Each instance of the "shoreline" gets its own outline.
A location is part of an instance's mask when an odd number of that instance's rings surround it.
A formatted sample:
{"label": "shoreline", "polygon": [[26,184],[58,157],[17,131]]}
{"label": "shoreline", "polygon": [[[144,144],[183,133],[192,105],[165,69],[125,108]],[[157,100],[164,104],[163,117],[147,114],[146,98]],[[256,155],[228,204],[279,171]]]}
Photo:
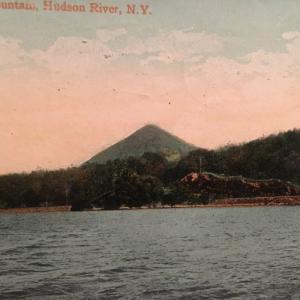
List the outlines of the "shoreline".
{"label": "shoreline", "polygon": [[48,207],[36,207],[20,208],[16,208],[0,209],[0,214],[3,213],[19,213],[23,214],[30,213],[46,213],[65,212],[70,212],[71,210],[71,206],[50,206]]}
{"label": "shoreline", "polygon": [[231,204],[226,205],[220,204],[198,205],[179,205],[171,207],[172,206],[168,207],[166,206],[162,207],[138,208],[121,208],[116,210],[129,210],[158,209],[178,209],[197,208],[226,208],[241,207],[239,208],[248,207],[264,207],[287,206],[300,206],[300,202],[299,204],[274,204],[270,205],[258,204],[235,204],[229,205]]}
{"label": "shoreline", "polygon": [[[130,210],[169,209],[175,209],[198,208],[226,208],[241,207],[239,208],[248,207],[254,207],[287,206],[300,206],[300,195],[295,196],[284,196],[262,197],[255,197],[239,198],[217,199],[214,203],[208,204],[177,204],[172,206],[170,205],[162,205],[150,207],[146,206],[138,207],[132,207],[132,208],[124,206],[114,210]],[[106,211],[100,208],[98,209],[89,209],[86,211]]]}
{"label": "shoreline", "polygon": [[[295,196],[282,196],[266,197],[244,198],[236,198],[220,199],[215,201],[215,203],[207,204],[177,204],[172,206],[170,205],[161,205],[150,207],[146,206],[138,207],[132,207],[132,208],[124,206],[114,210],[117,211],[147,210],[170,209],[176,209],[199,208],[231,208],[270,207],[281,206],[300,206],[300,195]],[[0,214],[2,213],[6,214],[13,213],[17,214],[32,213],[46,213],[67,212],[71,212],[71,205],[67,206],[56,206],[42,207],[20,208],[16,208],[0,209]],[[88,212],[111,211],[111,210],[106,210],[102,208],[94,208],[82,210]]]}

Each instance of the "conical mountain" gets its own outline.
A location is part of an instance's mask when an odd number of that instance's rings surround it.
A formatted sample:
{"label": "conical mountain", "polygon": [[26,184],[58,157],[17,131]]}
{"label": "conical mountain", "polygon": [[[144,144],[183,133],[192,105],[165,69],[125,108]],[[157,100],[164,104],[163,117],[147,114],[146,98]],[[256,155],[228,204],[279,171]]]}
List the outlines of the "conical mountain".
{"label": "conical mountain", "polygon": [[126,138],[97,154],[87,161],[86,164],[93,163],[104,163],[109,160],[120,159],[125,159],[131,156],[136,157],[140,157],[146,152],[159,153],[163,155],[170,161],[175,161],[180,159],[186,155],[191,151],[197,149],[197,147],[187,143],[181,139],[154,125],[146,125],[135,132]]}

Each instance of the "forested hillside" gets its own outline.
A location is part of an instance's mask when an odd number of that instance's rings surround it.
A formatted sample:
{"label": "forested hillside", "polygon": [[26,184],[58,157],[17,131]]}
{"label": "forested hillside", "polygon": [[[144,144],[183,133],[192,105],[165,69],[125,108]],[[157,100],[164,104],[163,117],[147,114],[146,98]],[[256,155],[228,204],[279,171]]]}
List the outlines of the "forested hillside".
{"label": "forested hillside", "polygon": [[300,183],[300,130],[292,130],[287,132],[262,138],[246,143],[239,145],[231,145],[215,150],[211,150],[200,149],[192,152],[178,163],[175,168],[169,171],[169,176],[172,180],[180,178],[186,174],[191,172],[203,171],[211,172],[228,175],[241,175],[249,178],[262,179],[275,178]]}
{"label": "forested hillside", "polygon": [[[284,195],[297,194],[299,190],[297,186],[300,182],[300,130],[294,130],[263,138],[239,145],[231,145],[215,150],[199,149],[191,152],[177,163],[168,161],[164,154],[147,152],[139,157],[129,157],[125,159],[110,160],[103,164],[95,163],[86,164],[81,167],[54,171],[39,171],[28,174],[12,174],[0,176],[0,208],[47,206],[70,204],[74,210],[80,210],[94,206],[115,209],[122,205],[130,207],[145,206],[153,206],[157,204],[196,203],[206,203],[225,196],[236,197],[264,195]],[[184,180],[185,177],[195,171],[200,180],[196,185]]]}

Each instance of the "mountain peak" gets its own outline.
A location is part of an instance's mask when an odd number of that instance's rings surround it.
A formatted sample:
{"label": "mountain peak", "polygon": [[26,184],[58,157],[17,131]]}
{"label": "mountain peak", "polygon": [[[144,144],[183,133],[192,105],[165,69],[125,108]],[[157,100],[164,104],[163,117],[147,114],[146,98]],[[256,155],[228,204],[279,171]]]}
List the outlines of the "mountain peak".
{"label": "mountain peak", "polygon": [[154,124],[146,124],[146,125],[142,127],[135,131],[136,132],[151,131],[157,131],[166,132],[165,130]]}
{"label": "mountain peak", "polygon": [[171,134],[154,124],[147,124],[130,135],[126,138],[111,146],[105,150],[97,154],[85,163],[104,163],[109,160],[120,159],[125,159],[131,156],[136,157],[140,157],[146,152],[152,152],[161,154],[171,161],[178,160],[186,155],[191,151],[197,149],[195,146],[187,143],[181,139]]}
{"label": "mountain peak", "polygon": [[150,124],[152,123],[148,124],[147,124],[139,129],[139,130],[146,129],[158,129],[162,130],[160,127],[154,124]]}

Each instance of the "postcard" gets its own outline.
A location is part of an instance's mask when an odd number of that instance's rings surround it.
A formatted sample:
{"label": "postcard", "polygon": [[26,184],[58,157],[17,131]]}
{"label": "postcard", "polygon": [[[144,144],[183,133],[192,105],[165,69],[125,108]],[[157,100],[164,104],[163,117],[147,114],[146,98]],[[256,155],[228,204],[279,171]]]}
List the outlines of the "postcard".
{"label": "postcard", "polygon": [[299,247],[300,167],[300,6],[299,1],[193,0],[26,0],[20,1],[0,0],[0,236],[0,299],[300,299]]}

